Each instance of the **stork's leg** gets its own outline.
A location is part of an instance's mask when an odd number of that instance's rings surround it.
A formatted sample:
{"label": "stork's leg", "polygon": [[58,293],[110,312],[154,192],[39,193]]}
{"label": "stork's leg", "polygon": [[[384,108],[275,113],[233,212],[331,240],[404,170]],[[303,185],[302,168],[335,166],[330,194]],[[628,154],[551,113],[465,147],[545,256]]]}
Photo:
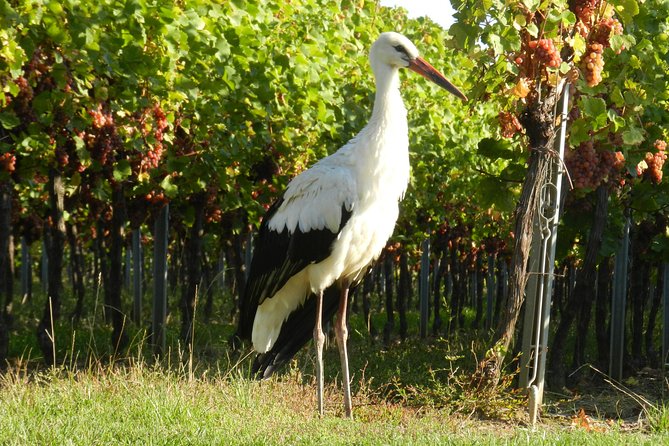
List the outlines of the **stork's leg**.
{"label": "stork's leg", "polygon": [[323,349],[325,341],[325,336],[322,329],[322,317],[323,295],[323,291],[320,291],[317,295],[317,308],[316,321],[313,333],[314,343],[316,347],[317,359],[316,365],[317,385],[317,392],[318,410],[320,415],[324,416],[323,393],[324,389],[323,358]]}
{"label": "stork's leg", "polygon": [[347,349],[347,340],[348,336],[347,319],[348,284],[344,283],[341,290],[340,299],[335,328],[336,338],[340,355],[341,366],[342,370],[342,377],[344,393],[344,402],[345,416],[352,419],[352,409],[349,372]]}

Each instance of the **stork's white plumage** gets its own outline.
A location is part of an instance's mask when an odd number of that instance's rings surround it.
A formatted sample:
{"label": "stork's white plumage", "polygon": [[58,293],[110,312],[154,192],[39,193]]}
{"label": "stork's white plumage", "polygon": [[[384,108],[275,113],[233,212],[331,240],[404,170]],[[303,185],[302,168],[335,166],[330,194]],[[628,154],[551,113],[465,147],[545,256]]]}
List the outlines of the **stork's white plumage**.
{"label": "stork's white plumage", "polygon": [[337,311],[336,335],[342,363],[346,415],[351,417],[351,408],[346,341],[346,309],[349,287],[358,282],[380,253],[392,234],[399,212],[399,205],[409,182],[408,129],[406,111],[399,90],[399,68],[408,67],[466,101],[465,96],[436,70],[419,56],[418,49],[405,37],[393,31],[380,35],[371,48],[369,57],[376,82],[376,94],[373,112],[368,124],[352,139],[335,153],[321,160],[292,180],[281,198],[268,210],[259,232],[241,310],[239,334],[252,340],[254,348],[260,353],[254,367],[263,376],[269,376],[275,368],[289,360],[310,338],[312,330],[316,346],[319,412],[323,414],[322,391],[323,387],[322,356],[324,337],[321,326],[323,318],[328,319]]}

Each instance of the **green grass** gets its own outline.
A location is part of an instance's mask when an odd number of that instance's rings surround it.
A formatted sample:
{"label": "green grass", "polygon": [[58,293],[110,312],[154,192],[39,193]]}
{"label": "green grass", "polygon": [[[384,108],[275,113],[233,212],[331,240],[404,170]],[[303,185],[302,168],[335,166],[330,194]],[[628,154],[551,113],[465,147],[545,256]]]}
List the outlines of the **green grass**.
{"label": "green grass", "polygon": [[647,410],[647,414],[649,427],[651,431],[661,433],[669,433],[669,406],[665,403],[654,405],[649,409]]}
{"label": "green grass", "polygon": [[[285,373],[264,383],[249,379],[250,356],[248,351],[232,354],[225,343],[234,329],[227,321],[229,309],[220,307],[209,322],[197,319],[193,359],[180,347],[178,339],[178,315],[174,309],[168,321],[168,354],[154,364],[146,340],[147,321],[139,326],[127,323],[132,345],[124,352],[115,352],[110,344],[111,332],[98,305],[91,304],[84,319],[75,327],[65,316],[55,323],[58,366],[54,369],[43,366],[33,335],[43,300],[39,297],[18,309],[10,341],[10,366],[0,377],[0,444],[279,444],[398,444],[573,444],[578,445],[669,444],[669,412],[662,402],[644,409],[623,393],[609,392],[605,399],[598,394],[587,400],[582,396],[547,395],[543,421],[534,429],[527,426],[525,393],[515,389],[513,369],[505,370],[502,385],[493,391],[479,392],[471,383],[472,370],[485,352],[488,334],[479,332],[442,339],[418,340],[416,313],[409,313],[409,338],[401,344],[397,338],[387,347],[378,339],[369,339],[360,316],[352,316],[349,346],[355,421],[343,420],[339,359],[334,342],[330,342],[325,351],[326,415],[322,420],[316,414],[313,348],[302,349]],[[386,315],[376,313],[374,324],[381,331]],[[590,419],[576,417],[583,406]],[[657,380],[650,383],[659,390]]]}
{"label": "green grass", "polygon": [[355,421],[351,422],[341,418],[341,398],[335,386],[328,386],[326,416],[320,420],[315,414],[314,390],[297,372],[264,382],[247,380],[236,373],[190,379],[185,373],[137,364],[131,366],[102,368],[75,372],[51,371],[26,375],[17,372],[4,375],[0,389],[0,443],[5,444],[253,444],[398,444],[586,444],[590,445],[639,444],[661,444],[669,439],[666,435],[626,431],[616,426],[608,426],[601,432],[552,421],[533,430],[520,424],[475,419],[452,414],[446,409],[413,407],[356,395]]}

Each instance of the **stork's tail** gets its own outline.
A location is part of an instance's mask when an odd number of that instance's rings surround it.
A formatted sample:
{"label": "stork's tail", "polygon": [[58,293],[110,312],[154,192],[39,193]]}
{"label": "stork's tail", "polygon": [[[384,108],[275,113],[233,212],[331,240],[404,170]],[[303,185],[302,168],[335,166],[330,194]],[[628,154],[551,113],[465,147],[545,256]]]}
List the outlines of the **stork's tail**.
{"label": "stork's tail", "polygon": [[[292,358],[307,342],[313,338],[313,333],[316,317],[316,299],[312,295],[306,299],[304,305],[293,312],[283,324],[279,335],[271,350],[265,353],[256,355],[252,370],[255,376],[260,379],[267,379],[277,370],[292,359]],[[323,297],[323,311],[322,320],[324,324],[332,319],[338,308],[340,292],[337,286],[331,286],[325,290]]]}

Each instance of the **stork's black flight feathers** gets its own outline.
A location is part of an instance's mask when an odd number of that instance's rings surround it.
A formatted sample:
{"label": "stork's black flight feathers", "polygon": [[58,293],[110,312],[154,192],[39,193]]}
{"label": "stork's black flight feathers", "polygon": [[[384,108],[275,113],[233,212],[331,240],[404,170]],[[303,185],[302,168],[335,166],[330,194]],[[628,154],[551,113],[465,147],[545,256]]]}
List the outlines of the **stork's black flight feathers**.
{"label": "stork's black flight feathers", "polygon": [[[351,216],[352,212],[342,205],[339,230],[336,234],[326,228],[302,232],[298,226],[292,234],[286,227],[280,233],[269,228],[269,222],[283,202],[282,198],[271,205],[263,219],[255,244],[254,251],[264,253],[264,255],[254,255],[252,260],[244,294],[241,304],[238,334],[245,339],[250,339],[257,308],[265,299],[270,298],[285,285],[290,278],[310,264],[320,262],[330,255],[333,243],[337,238],[339,233]],[[272,350],[280,351],[283,347],[275,345]],[[304,312],[306,305],[299,309],[295,313]],[[300,314],[291,314],[291,317],[299,318]],[[315,307],[311,316],[313,321]]]}

